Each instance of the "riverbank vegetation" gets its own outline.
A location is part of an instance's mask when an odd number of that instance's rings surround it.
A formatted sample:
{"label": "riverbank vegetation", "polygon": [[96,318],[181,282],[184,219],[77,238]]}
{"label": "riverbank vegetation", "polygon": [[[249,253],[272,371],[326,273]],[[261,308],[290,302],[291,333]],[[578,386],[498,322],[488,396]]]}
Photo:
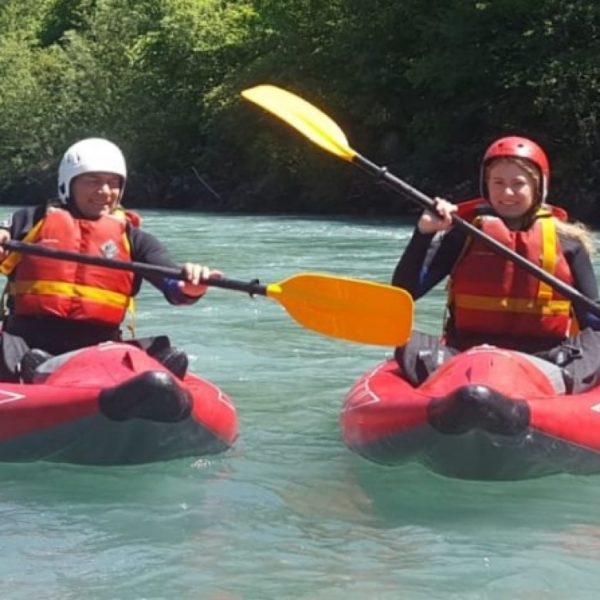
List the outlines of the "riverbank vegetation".
{"label": "riverbank vegetation", "polygon": [[600,183],[600,5],[594,0],[489,0],[485,1],[457,0],[328,0],[4,0],[0,12],[0,196],[2,203],[37,202],[54,193],[55,169],[65,148],[79,138],[94,135],[106,136],[123,147],[131,170],[126,197],[129,205],[248,211],[373,214],[403,214],[413,210],[411,205],[381,188],[348,165],[315,148],[290,129],[241,99],[240,90],[261,83],[272,83],[295,91],[330,114],[342,126],[354,148],[429,194],[458,199],[476,195],[478,162],[488,142],[501,135],[517,133],[532,137],[546,148],[554,170],[550,198],[587,222],[599,219],[598,194]]}

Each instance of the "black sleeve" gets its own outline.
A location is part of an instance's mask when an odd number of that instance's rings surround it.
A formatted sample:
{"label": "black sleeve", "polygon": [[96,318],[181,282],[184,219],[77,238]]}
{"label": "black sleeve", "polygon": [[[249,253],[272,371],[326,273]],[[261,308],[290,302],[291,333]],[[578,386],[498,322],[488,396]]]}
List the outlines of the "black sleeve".
{"label": "black sleeve", "polygon": [[[569,265],[574,281],[574,287],[583,295],[593,300],[598,300],[598,289],[597,280],[590,255],[581,243],[577,240],[570,238],[561,238],[561,245],[566,259]],[[578,306],[575,302],[574,309],[580,328],[592,327],[594,329],[600,329],[600,318],[590,314],[584,307]]]}
{"label": "black sleeve", "polygon": [[421,233],[415,228],[412,236],[394,271],[392,279],[392,285],[404,288],[416,299],[420,298],[441,281],[450,273],[461,252],[466,240],[465,234],[461,231],[454,228],[442,234],[435,235]]}
{"label": "black sleeve", "polygon": [[[179,270],[180,266],[175,263],[170,257],[164,245],[153,235],[141,229],[130,227],[128,232],[131,245],[132,257],[133,261],[168,267]],[[164,294],[167,292],[167,285],[168,279],[160,275],[143,277]],[[141,284],[141,278],[137,275],[134,289],[136,294]]]}

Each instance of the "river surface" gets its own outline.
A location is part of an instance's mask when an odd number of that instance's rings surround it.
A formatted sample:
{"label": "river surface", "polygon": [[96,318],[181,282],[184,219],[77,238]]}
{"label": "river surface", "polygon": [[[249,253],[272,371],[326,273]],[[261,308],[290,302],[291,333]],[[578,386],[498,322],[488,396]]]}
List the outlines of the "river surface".
{"label": "river surface", "polygon": [[[600,478],[563,475],[521,482],[480,483],[442,478],[417,465],[390,468],[372,464],[348,451],[340,440],[338,418],[344,394],[361,374],[388,355],[391,350],[334,340],[303,329],[272,299],[214,288],[196,307],[170,307],[150,285],[143,289],[138,302],[138,336],[166,333],[191,355],[191,369],[213,381],[232,397],[240,414],[240,439],[232,450],[217,456],[130,467],[93,468],[47,463],[1,465],[0,516],[0,599],[48,599],[355,600],[521,598],[597,598],[600,580]],[[233,216],[142,211],[145,227],[161,237],[177,261],[192,260],[222,269],[228,277],[272,283],[299,272],[324,271],[387,283],[413,226],[408,222]],[[442,287],[418,303],[415,317],[418,327],[434,332],[442,326]]]}

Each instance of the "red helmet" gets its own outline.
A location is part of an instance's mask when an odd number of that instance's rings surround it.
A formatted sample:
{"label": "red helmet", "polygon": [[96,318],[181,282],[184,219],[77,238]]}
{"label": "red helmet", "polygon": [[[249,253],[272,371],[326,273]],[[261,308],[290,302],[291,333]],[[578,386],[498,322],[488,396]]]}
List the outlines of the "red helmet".
{"label": "red helmet", "polygon": [[538,144],[527,138],[515,136],[510,136],[498,139],[489,146],[484,155],[482,163],[481,176],[480,180],[482,195],[487,198],[487,187],[485,183],[485,167],[494,159],[503,157],[512,158],[521,158],[526,160],[533,164],[539,171],[541,176],[541,187],[538,202],[543,203],[547,197],[550,173],[549,161],[544,151]]}

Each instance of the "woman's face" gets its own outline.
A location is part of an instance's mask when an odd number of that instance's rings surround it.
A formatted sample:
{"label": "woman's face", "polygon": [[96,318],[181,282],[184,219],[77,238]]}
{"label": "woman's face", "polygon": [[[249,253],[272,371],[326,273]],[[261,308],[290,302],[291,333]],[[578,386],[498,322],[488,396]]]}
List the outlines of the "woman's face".
{"label": "woman's face", "polygon": [[71,192],[75,205],[84,217],[91,218],[98,218],[103,215],[111,213],[116,207],[118,203],[121,191],[122,183],[122,178],[118,175],[110,173],[98,172],[90,172],[78,176],[71,183]]}
{"label": "woman's face", "polygon": [[536,202],[537,196],[537,184],[535,179],[529,172],[513,161],[507,159],[497,161],[490,166],[487,173],[487,185],[490,203],[499,216],[508,220],[520,218],[530,211]]}

